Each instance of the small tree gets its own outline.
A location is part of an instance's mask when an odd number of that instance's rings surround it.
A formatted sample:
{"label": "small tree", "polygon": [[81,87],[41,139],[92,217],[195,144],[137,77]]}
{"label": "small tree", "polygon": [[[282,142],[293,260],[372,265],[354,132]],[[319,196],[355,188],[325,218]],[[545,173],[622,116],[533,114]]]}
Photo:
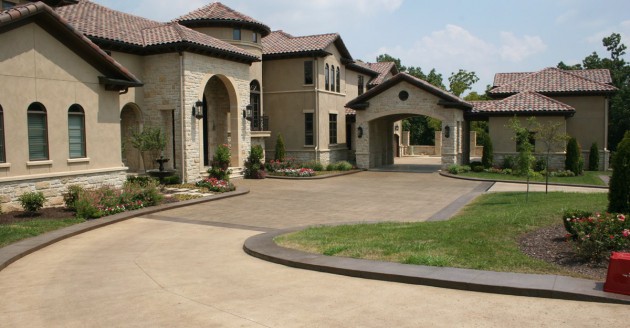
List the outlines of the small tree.
{"label": "small tree", "polygon": [[617,145],[617,149],[613,161],[613,172],[610,181],[609,192],[608,196],[609,202],[608,211],[618,213],[630,213],[630,183],[628,183],[630,180],[630,131],[626,131],[625,135],[621,142]]}
{"label": "small tree", "polygon": [[248,158],[245,163],[245,178],[254,179],[261,179],[265,178],[264,164],[262,164],[263,152],[264,152],[262,146],[258,145],[251,146],[250,154]]}
{"label": "small tree", "polygon": [[565,169],[571,171],[577,175],[581,175],[583,168],[581,164],[582,160],[581,159],[581,150],[576,138],[571,137],[567,145],[565,164]]}
{"label": "small tree", "polygon": [[489,135],[485,133],[481,135],[482,139],[482,144],[483,148],[482,157],[481,161],[484,168],[488,168],[492,167],[494,159],[493,156],[493,147],[491,139]]}
{"label": "small tree", "polygon": [[[528,201],[530,175],[532,166],[535,161],[535,157],[533,155],[533,146],[530,142],[530,130],[526,127],[521,126],[519,119],[516,116],[509,120],[508,126],[514,131],[515,135],[513,139],[516,141],[517,147],[519,154],[516,160],[516,170],[519,175],[525,175],[527,178],[527,192],[526,201]],[[532,118],[527,121],[531,124]]]}
{"label": "small tree", "polygon": [[594,142],[591,146],[589,154],[589,171],[598,171],[599,169],[599,152],[597,143]]}
{"label": "small tree", "polygon": [[[160,128],[156,127],[147,126],[141,131],[133,131],[129,141],[131,145],[141,153],[142,157],[143,165],[146,169],[149,164],[154,169],[155,161],[165,149],[167,142],[167,138]],[[147,163],[145,157],[149,156],[149,163]]]}
{"label": "small tree", "polygon": [[277,161],[284,161],[286,150],[285,152],[285,147],[283,138],[281,133],[279,133],[277,137],[275,148],[275,154],[274,159]]}
{"label": "small tree", "polygon": [[216,150],[212,160],[211,167],[208,171],[211,178],[215,178],[221,180],[229,181],[229,176],[231,172],[229,169],[231,158],[229,145],[219,145]]}
{"label": "small tree", "polygon": [[545,154],[545,164],[546,176],[545,180],[546,188],[546,193],[548,193],[549,163],[549,160],[551,151],[561,146],[569,138],[563,131],[564,124],[561,122],[548,122],[544,124],[541,124],[533,117],[528,120],[534,126],[535,136],[536,140],[541,142],[544,147]]}

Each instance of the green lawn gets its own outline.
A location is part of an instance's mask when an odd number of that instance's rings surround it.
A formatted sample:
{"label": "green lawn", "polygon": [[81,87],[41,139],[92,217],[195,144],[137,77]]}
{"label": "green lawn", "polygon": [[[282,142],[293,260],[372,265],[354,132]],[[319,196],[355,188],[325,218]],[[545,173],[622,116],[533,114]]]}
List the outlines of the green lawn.
{"label": "green lawn", "polygon": [[548,263],[531,258],[520,252],[517,240],[520,235],[547,226],[560,223],[563,210],[569,208],[578,208],[588,210],[600,210],[605,208],[607,203],[607,193],[580,194],[576,193],[529,193],[529,203],[525,204],[525,193],[498,193],[484,195],[466,207],[454,218],[448,221],[437,222],[365,224],[330,227],[315,227],[291,234],[277,237],[276,242],[281,246],[303,250],[312,253],[413,264],[465,268],[509,272],[575,275]]}
{"label": "green lawn", "polygon": [[[569,177],[549,177],[549,183],[576,184],[604,186],[606,185],[599,176],[602,175],[606,175],[610,176],[612,172],[596,171],[584,171],[583,176]],[[498,173],[476,172],[459,173],[458,176],[494,180],[505,180],[524,181],[527,179],[520,176],[500,174]],[[530,181],[537,182],[545,182],[545,177],[531,178]]]}
{"label": "green lawn", "polygon": [[0,247],[3,247],[7,245],[23,239],[36,236],[46,232],[52,231],[79,223],[84,222],[84,219],[68,218],[69,219],[58,220],[36,219],[0,225]]}

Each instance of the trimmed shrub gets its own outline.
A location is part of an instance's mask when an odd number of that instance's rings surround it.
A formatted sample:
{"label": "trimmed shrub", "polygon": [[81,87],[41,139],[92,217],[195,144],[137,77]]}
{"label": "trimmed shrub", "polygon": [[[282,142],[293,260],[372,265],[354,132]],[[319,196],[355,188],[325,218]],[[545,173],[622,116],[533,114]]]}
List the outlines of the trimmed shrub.
{"label": "trimmed shrub", "polygon": [[541,158],[537,158],[534,164],[534,171],[539,172],[547,171],[546,170],[546,158],[542,157]]}
{"label": "trimmed shrub", "polygon": [[[306,168],[311,169],[318,172],[320,171],[324,171],[324,165],[318,161],[307,161],[309,162],[300,163],[302,164],[298,165],[298,168]],[[292,167],[287,167],[290,168],[294,168]]]}
{"label": "trimmed shrub", "polygon": [[514,169],[515,165],[515,160],[514,156],[510,155],[508,155],[503,158],[502,168],[505,169],[510,169],[510,170]]}
{"label": "trimmed shrub", "polygon": [[485,168],[482,163],[483,162],[476,161],[474,161],[470,163],[471,170],[474,172],[483,172]]}
{"label": "trimmed shrub", "polygon": [[329,163],[326,167],[326,171],[335,171],[336,169],[336,168],[335,164],[331,163]]}
{"label": "trimmed shrub", "polygon": [[19,202],[26,212],[31,213],[35,213],[39,211],[43,206],[46,200],[45,195],[41,192],[25,192],[17,198]]}
{"label": "trimmed shrub", "polygon": [[623,139],[617,146],[617,150],[614,157],[614,169],[611,177],[608,197],[609,201],[608,211],[620,213],[630,213],[630,131],[627,131]]}
{"label": "trimmed shrub", "polygon": [[588,170],[591,171],[598,171],[599,169],[599,152],[597,143],[593,143],[591,146],[589,153],[589,161]]}
{"label": "trimmed shrub", "polygon": [[346,161],[341,161],[336,163],[336,170],[341,171],[347,171],[352,170],[353,166],[352,164]]}
{"label": "trimmed shrub", "polygon": [[489,135],[485,134],[482,138],[482,143],[483,149],[481,162],[484,168],[488,168],[492,167],[494,159],[493,154],[493,147],[491,139]]}
{"label": "trimmed shrub", "polygon": [[177,175],[171,175],[173,176],[164,177],[162,180],[165,185],[174,185],[181,184],[181,178]]}
{"label": "trimmed shrub", "polygon": [[231,155],[229,146],[224,144],[218,146],[213,157],[211,168],[207,171],[210,177],[220,180],[224,180],[229,181],[229,176],[231,172],[229,169]]}
{"label": "trimmed shrub", "polygon": [[262,163],[263,153],[264,151],[261,145],[255,145],[251,147],[250,154],[248,158],[245,162],[245,178],[254,179],[261,179],[265,178],[264,166]]}
{"label": "trimmed shrub", "polygon": [[580,165],[581,159],[581,150],[576,138],[573,137],[569,139],[567,146],[565,162],[565,170],[571,171],[577,175],[581,175],[583,168],[583,159]]}
{"label": "trimmed shrub", "polygon": [[279,133],[277,137],[276,143],[275,146],[275,151],[274,160],[283,162],[286,154],[286,152],[283,138],[281,133]]}
{"label": "trimmed shrub", "polygon": [[63,194],[63,197],[66,208],[70,209],[71,210],[76,210],[75,204],[84,190],[84,188],[78,185],[73,185],[68,187],[68,191],[67,192]]}
{"label": "trimmed shrub", "polygon": [[471,171],[471,167],[466,165],[457,165],[455,164],[448,167],[448,172],[452,174],[466,173],[467,172]]}

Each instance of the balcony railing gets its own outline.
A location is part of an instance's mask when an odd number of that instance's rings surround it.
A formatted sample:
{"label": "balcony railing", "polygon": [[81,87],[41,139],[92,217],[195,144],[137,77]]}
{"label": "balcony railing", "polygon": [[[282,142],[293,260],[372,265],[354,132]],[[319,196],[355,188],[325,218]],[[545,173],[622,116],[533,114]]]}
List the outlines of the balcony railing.
{"label": "balcony railing", "polygon": [[269,117],[267,116],[260,116],[258,117],[254,117],[250,123],[251,127],[251,131],[269,131]]}

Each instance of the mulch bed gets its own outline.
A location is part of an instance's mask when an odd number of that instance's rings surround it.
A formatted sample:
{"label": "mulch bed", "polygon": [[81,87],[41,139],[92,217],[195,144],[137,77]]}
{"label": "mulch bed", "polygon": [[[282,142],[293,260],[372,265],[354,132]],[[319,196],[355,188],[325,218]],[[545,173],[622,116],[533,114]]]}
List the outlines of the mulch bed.
{"label": "mulch bed", "polygon": [[606,279],[608,263],[607,260],[599,264],[586,262],[579,259],[573,249],[570,242],[566,241],[565,236],[567,232],[562,225],[554,225],[554,226],[543,228],[527,234],[523,236],[519,239],[519,246],[522,252],[530,256],[559,266],[569,271],[580,274],[589,278],[602,281]]}
{"label": "mulch bed", "polygon": [[8,224],[22,221],[26,221],[36,219],[42,219],[59,220],[73,218],[74,216],[74,212],[64,208],[43,208],[34,214],[31,214],[19,211],[14,211],[0,214],[0,224]]}

